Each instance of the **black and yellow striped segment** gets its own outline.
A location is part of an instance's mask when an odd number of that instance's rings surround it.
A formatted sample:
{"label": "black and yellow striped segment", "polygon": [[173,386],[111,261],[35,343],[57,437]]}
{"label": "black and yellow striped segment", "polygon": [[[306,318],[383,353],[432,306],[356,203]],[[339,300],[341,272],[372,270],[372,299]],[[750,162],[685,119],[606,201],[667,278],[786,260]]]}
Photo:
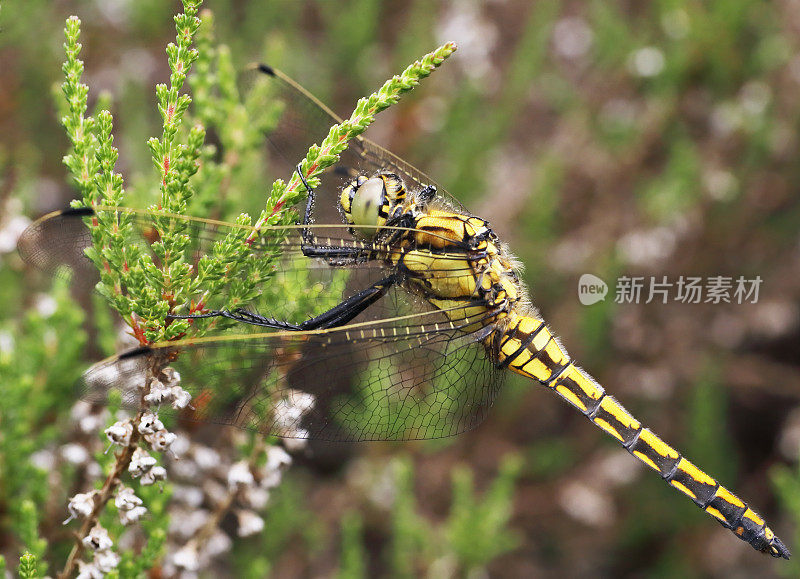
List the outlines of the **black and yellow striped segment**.
{"label": "black and yellow striped segment", "polygon": [[532,317],[521,317],[514,320],[499,340],[498,364],[546,385],[575,407],[597,426],[619,441],[630,453],[659,474],[670,485],[687,496],[702,509],[756,549],[776,557],[790,558],[790,552],[760,517],[741,500],[649,430],[645,428],[592,378],[571,362],[543,321]]}

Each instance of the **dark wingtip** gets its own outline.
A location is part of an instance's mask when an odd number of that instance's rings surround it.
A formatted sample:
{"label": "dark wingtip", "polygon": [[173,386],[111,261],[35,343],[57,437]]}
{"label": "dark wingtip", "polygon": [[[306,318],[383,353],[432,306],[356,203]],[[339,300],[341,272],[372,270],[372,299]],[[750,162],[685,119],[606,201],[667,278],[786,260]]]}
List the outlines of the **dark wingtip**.
{"label": "dark wingtip", "polygon": [[148,346],[141,346],[134,349],[121,353],[118,357],[121,360],[131,358],[139,357],[148,354],[152,352],[152,348]]}
{"label": "dark wingtip", "polygon": [[79,216],[81,217],[94,215],[95,213],[94,209],[90,207],[70,207],[61,211],[61,216]]}
{"label": "dark wingtip", "polygon": [[275,76],[275,71],[272,67],[268,65],[263,63],[259,63],[257,67],[259,71],[270,76]]}

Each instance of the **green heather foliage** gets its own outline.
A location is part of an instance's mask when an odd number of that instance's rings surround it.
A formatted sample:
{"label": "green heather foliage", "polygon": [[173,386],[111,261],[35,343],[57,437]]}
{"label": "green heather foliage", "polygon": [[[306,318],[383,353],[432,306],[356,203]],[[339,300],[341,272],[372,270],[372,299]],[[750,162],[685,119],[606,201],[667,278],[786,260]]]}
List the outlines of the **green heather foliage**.
{"label": "green heather foliage", "polygon": [[[48,543],[40,537],[40,526],[53,524],[47,519],[54,514],[39,505],[57,508],[57,504],[49,504],[50,499],[63,504],[67,490],[63,489],[53,495],[48,480],[48,471],[30,461],[33,454],[58,442],[69,427],[66,410],[70,407],[74,398],[73,386],[84,366],[79,359],[86,337],[81,327],[84,318],[81,310],[69,297],[66,284],[61,280],[56,284],[50,297],[40,295],[38,307],[30,307],[18,320],[5,320],[0,327],[0,337],[4,342],[0,357],[0,378],[3,402],[0,406],[0,422],[3,426],[0,438],[0,499],[5,506],[2,529],[13,534],[29,553],[19,565],[32,573],[48,571],[44,558]],[[64,343],[58,335],[71,335],[71,339]],[[65,465],[64,476],[70,476],[70,467]]]}
{"label": "green heather foliage", "polygon": [[[238,91],[228,47],[215,44],[212,31],[213,17],[209,11],[198,17],[199,2],[184,0],[184,12],[175,17],[176,42],[168,44],[169,83],[155,87],[163,134],[147,141],[157,170],[159,199],[150,209],[155,212],[185,213],[190,205],[208,211],[225,186],[233,190],[240,172],[257,162],[257,153],[264,133],[275,120],[274,114],[259,122],[259,112]],[[13,506],[8,523],[28,550],[20,558],[18,574],[32,578],[46,571],[47,564],[37,562],[47,555],[48,542],[37,534],[43,514],[34,507],[48,498],[46,471],[33,466],[28,457],[58,437],[61,424],[41,420],[42,413],[69,407],[74,394],[71,388],[81,370],[78,354],[84,343],[81,309],[69,300],[66,283],[62,277],[54,291],[54,305],[39,306],[39,310],[53,310],[40,315],[35,308],[14,327],[6,328],[1,370],[5,382],[19,384],[5,398],[3,423],[16,426],[3,432],[0,457],[3,461],[3,502]],[[152,245],[159,266],[132,241],[133,230],[129,217],[100,212],[96,224],[90,219],[94,248],[86,252],[102,274],[97,290],[124,319],[140,341],[156,341],[181,336],[188,328],[187,322],[174,321],[167,330],[163,322],[172,302],[204,301],[218,290],[223,275],[240,270],[244,279],[259,278],[254,270],[265,271],[270,265],[249,260],[241,248],[241,237],[224,241],[198,264],[196,277],[182,253],[187,241],[183,231],[160,227],[158,241]],[[116,170],[119,153],[114,144],[114,119],[106,107],[87,116],[90,88],[82,82],[84,65],[80,58],[81,21],[75,16],[66,21],[62,118],[72,148],[64,158],[80,197],[73,206],[123,206],[132,201],[125,196],[123,176]],[[302,163],[305,178],[314,185],[320,172],[335,163],[350,138],[363,132],[377,113],[394,103],[444,60],[456,48],[451,43],[410,66],[371,96],[359,101],[351,118],[332,129],[319,146],[314,145]],[[172,493],[168,487],[139,487],[136,492],[148,509],[147,519],[142,522],[144,542],[134,550],[123,550],[116,571],[122,577],[142,576],[162,560],[169,522],[166,507]],[[260,226],[291,222],[297,217],[289,210],[303,198],[305,192],[296,174],[287,184],[277,180],[256,224]],[[115,538],[123,533],[117,508],[111,505],[99,515],[99,522]],[[229,293],[232,305],[248,301],[261,289],[244,284]],[[214,145],[204,145],[207,127],[215,130],[226,156],[217,159]],[[182,89],[195,60],[199,68],[189,84],[197,94],[198,105],[191,109],[192,97]],[[114,469],[115,453],[95,456],[104,472]],[[298,308],[307,300],[318,300],[313,286],[299,296]],[[104,313],[98,313],[98,330],[113,331]],[[50,507],[61,516],[66,502],[66,494]],[[145,200],[152,195],[139,184],[133,192]],[[74,476],[74,468],[65,463],[59,476]],[[25,369],[48,368],[52,373],[25,374]],[[34,424],[49,424],[32,437],[29,428]],[[250,225],[251,219],[242,213],[235,222]],[[206,28],[193,48],[193,38],[204,23]],[[234,207],[232,202],[215,207],[227,213]],[[111,101],[104,95],[97,106],[107,107]],[[71,335],[66,348],[57,335]],[[25,359],[48,356],[46,364]],[[350,532],[351,543],[359,534]]]}
{"label": "green heather foliage", "polygon": [[[215,247],[214,254],[201,257],[193,277],[186,232],[179,226],[154,220],[160,239],[150,246],[161,265],[137,249],[129,216],[102,212],[92,230],[94,248],[88,253],[103,277],[98,289],[143,341],[156,342],[184,336],[190,328],[187,319],[164,323],[172,303],[207,303],[229,279],[257,280],[266,278],[272,264],[268,259],[255,260],[248,252],[243,231],[233,231]],[[202,97],[197,124],[186,130],[183,120],[193,99],[180,91],[199,52],[190,44],[202,21],[197,16],[199,2],[184,2],[185,13],[175,17],[177,37],[167,48],[171,82],[155,86],[163,128],[162,137],[147,140],[160,181],[160,200],[149,208],[157,213],[185,214],[189,200],[195,195],[190,179],[197,173],[206,129],[198,122],[203,119],[222,126],[230,113],[242,108],[234,85],[226,49],[214,52],[207,33],[201,45],[218,56],[220,86],[213,87],[209,54],[202,59],[197,84]],[[74,16],[67,21],[63,93],[69,105],[62,122],[74,148],[64,159],[83,197],[74,206],[123,206],[122,176],[113,171],[119,154],[113,144],[111,113],[103,109],[96,118],[86,116],[88,87],[80,81],[84,65],[79,59],[80,21]],[[300,165],[310,186],[319,185],[318,175],[335,163],[350,139],[362,133],[373,121],[376,114],[393,104],[452,53],[456,46],[449,43],[408,67],[367,98],[360,99],[350,119],[333,127],[320,145],[313,145]],[[305,191],[298,175],[293,175],[288,184],[277,179],[258,220],[252,221],[244,212],[235,219],[238,224],[260,227],[291,223],[297,217],[288,209],[302,201]],[[251,301],[260,289],[248,282],[231,284],[228,307]],[[228,129],[220,131],[223,145],[232,144],[225,152],[230,158],[237,157],[237,141],[224,138]],[[211,162],[211,179],[218,184],[233,167],[223,171]],[[240,115],[242,121],[257,130],[268,128]],[[251,136],[242,143],[254,148],[258,141]],[[210,95],[213,88],[219,89],[219,99]]]}
{"label": "green heather foliage", "polygon": [[353,511],[344,514],[341,523],[342,538],[341,557],[341,563],[338,575],[339,579],[358,579],[367,577],[366,567],[367,559],[367,552],[363,543],[363,522],[358,513]]}
{"label": "green heather foliage", "polygon": [[439,525],[433,525],[419,514],[413,487],[414,468],[408,459],[398,459],[393,464],[396,493],[392,510],[393,539],[390,548],[389,565],[395,577],[417,577],[423,572],[430,576],[454,573],[457,577],[485,573],[488,565],[496,558],[514,549],[519,543],[519,537],[507,528],[511,514],[515,482],[520,474],[521,460],[513,454],[502,459],[497,476],[483,493],[475,493],[472,472],[466,466],[459,466],[452,472],[452,497],[447,520]]}
{"label": "green heather foliage", "polygon": [[20,558],[18,569],[17,569],[19,577],[23,579],[34,579],[41,576],[37,568],[37,560],[36,556],[29,552],[25,552]]}
{"label": "green heather foliage", "polygon": [[[597,480],[605,460],[621,451],[570,410],[512,375],[485,425],[456,439],[404,445],[356,446],[340,455],[316,448],[297,454],[313,466],[293,465],[263,511],[264,531],[239,539],[213,572],[253,578],[290,571],[316,576],[502,575],[506,561],[563,576],[798,576],[800,471],[786,451],[797,401],[796,327],[770,331],[768,321],[796,304],[800,172],[797,40],[791,4],[736,0],[630,2],[598,0],[583,2],[509,0],[503,3],[255,0],[244,2],[184,3],[184,12],[174,18],[175,3],[152,0],[119,3],[31,0],[2,4],[0,27],[0,237],[18,215],[38,216],[76,199],[78,203],[149,207],[246,223],[291,223],[297,217],[291,206],[305,196],[298,178],[279,184],[264,169],[264,135],[278,118],[256,85],[249,90],[240,82],[249,62],[267,62],[287,71],[340,113],[459,27],[471,34],[444,71],[378,123],[378,139],[433,176],[469,209],[489,219],[523,264],[534,301],[578,361],[639,418],[764,514],[796,555],[790,562],[760,558],[642,468],[620,481]],[[100,485],[116,460],[101,431],[116,420],[113,407],[89,435],[81,430],[73,386],[88,365],[121,349],[118,317],[143,340],[171,339],[187,329],[182,321],[164,327],[168,292],[180,303],[214,298],[228,266],[255,273],[267,265],[242,261],[235,238],[190,273],[178,233],[161,237],[161,261],[133,254],[124,220],[97,229],[93,260],[111,263],[93,297],[30,271],[0,242],[0,576],[54,576],[64,567],[77,523],[64,526],[68,497]],[[591,307],[578,307],[573,286],[584,270],[610,282],[621,275],[763,275],[765,302],[779,309],[623,306],[608,300]],[[149,510],[120,554],[119,576],[140,577],[159,572],[170,549],[170,506],[185,489],[168,482],[135,490]],[[661,229],[680,232],[674,255],[662,262],[631,266],[621,255],[624,236]],[[561,490],[575,481],[595,489],[612,509],[607,527],[578,522],[561,507]],[[591,31],[586,52],[565,56],[555,39],[565,20]],[[256,437],[214,440],[234,462],[253,453]],[[391,454],[389,476],[356,485],[355,465],[383,465]],[[636,73],[636,54],[653,47],[664,66],[652,75]],[[334,130],[333,137],[352,136],[377,112],[377,105]],[[309,174],[334,158],[335,148],[312,149],[302,167]],[[261,289],[244,281],[227,291],[231,307],[247,302]],[[100,519],[115,541],[125,533],[112,500]],[[275,277],[263,301],[275,304],[292,282]],[[66,459],[75,446],[92,450],[85,463]],[[298,297],[298,312],[318,297],[313,286]],[[132,256],[137,265],[123,276],[117,266]],[[228,514],[221,527],[235,528],[235,514]],[[465,466],[432,469],[430,463]]]}
{"label": "green heather foliage", "polygon": [[520,541],[517,535],[506,528],[511,518],[514,486],[521,470],[521,461],[518,456],[506,456],[500,464],[497,477],[481,496],[475,496],[473,474],[467,467],[460,467],[453,471],[453,496],[451,509],[447,524],[447,540],[450,548],[455,555],[461,569],[468,573],[483,571],[492,560],[516,548]]}

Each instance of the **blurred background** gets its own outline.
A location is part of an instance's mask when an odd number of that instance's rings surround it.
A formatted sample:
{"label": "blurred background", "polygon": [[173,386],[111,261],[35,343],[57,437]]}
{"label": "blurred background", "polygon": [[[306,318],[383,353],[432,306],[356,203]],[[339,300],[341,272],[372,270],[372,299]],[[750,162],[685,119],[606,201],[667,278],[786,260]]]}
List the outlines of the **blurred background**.
{"label": "blurred background", "polygon": [[[342,114],[407,64],[446,41],[457,41],[459,50],[404,102],[384,113],[367,135],[426,171],[473,212],[487,219],[520,259],[534,302],[573,357],[642,422],[753,506],[792,550],[799,551],[800,483],[797,461],[800,444],[800,235],[800,140],[800,10],[792,0],[767,3],[745,0],[589,1],[264,1],[208,1],[217,42],[228,44],[236,70],[267,57]],[[798,576],[800,565],[759,554],[708,517],[551,393],[511,376],[485,423],[470,433],[440,441],[302,449],[264,510],[265,531],[234,542],[207,572],[220,575],[501,577],[658,576]],[[92,459],[73,461],[68,413],[52,392],[73,381],[114,338],[113,323],[99,315],[86,322],[61,286],[48,298],[50,282],[24,268],[13,247],[25,221],[62,207],[75,196],[61,162],[68,145],[54,102],[60,90],[64,18],[79,15],[91,110],[101,90],[109,94],[126,188],[157,187],[146,139],[161,132],[152,86],[169,78],[163,47],[175,36],[172,18],[180,4],[158,0],[81,2],[33,0],[4,6],[0,16],[0,386],[7,402],[0,434],[0,549],[11,565],[24,547],[44,538],[53,572],[62,566],[70,535],[61,526],[66,498],[90,479]],[[615,281],[622,276],[677,282],[681,276],[762,278],[757,303],[684,303],[674,300],[615,304]],[[587,307],[578,300],[578,278],[593,273],[610,285],[607,299]],[[34,518],[21,505],[46,504]],[[269,189],[251,191],[256,204]]]}

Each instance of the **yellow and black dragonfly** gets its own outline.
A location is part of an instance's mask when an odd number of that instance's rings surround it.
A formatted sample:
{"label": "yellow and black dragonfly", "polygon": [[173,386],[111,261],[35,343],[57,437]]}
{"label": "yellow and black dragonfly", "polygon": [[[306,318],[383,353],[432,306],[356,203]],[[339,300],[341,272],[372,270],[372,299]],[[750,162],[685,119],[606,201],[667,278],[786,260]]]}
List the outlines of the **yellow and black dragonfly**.
{"label": "yellow and black dragonfly", "polygon": [[[183,376],[183,386],[194,395],[190,419],[232,425],[266,434],[333,440],[397,440],[451,436],[474,427],[487,415],[507,371],[518,373],[553,391],[699,507],[760,552],[789,559],[789,550],[752,508],[637,421],[587,373],[574,363],[530,302],[513,257],[485,220],[471,214],[423,173],[367,139],[357,138],[350,148],[341,184],[310,189],[301,224],[264,228],[249,251],[275,259],[262,289],[270,315],[260,314],[258,306],[172,314],[206,326],[207,336],[145,346],[96,364],[85,375],[82,396],[101,402],[114,387],[122,391],[123,401],[136,406],[144,373],[157,357],[172,359]],[[119,208],[98,207],[57,212],[36,222],[24,233],[19,246],[26,261],[48,270],[62,263],[78,264],[91,239],[83,220],[105,211],[131,217],[146,244],[149,224],[157,218],[183,230],[200,254],[224,236],[247,227],[218,221]],[[304,148],[339,118],[306,91],[279,71],[264,67],[277,95],[301,113],[295,117],[289,108],[273,139],[283,150],[292,139]],[[335,224],[320,223],[320,215],[336,206],[342,218]]]}

